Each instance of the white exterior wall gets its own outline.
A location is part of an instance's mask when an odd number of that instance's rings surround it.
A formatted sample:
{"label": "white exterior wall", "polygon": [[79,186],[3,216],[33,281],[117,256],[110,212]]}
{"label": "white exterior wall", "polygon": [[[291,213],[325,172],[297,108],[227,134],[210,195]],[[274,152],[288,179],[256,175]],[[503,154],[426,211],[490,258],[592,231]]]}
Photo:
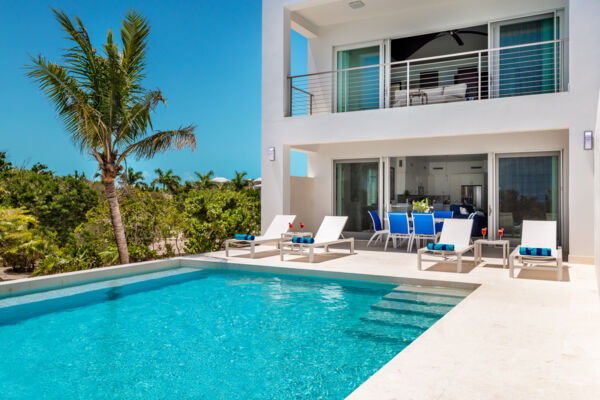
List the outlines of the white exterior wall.
{"label": "white exterior wall", "polygon": [[[563,184],[567,197],[563,205],[567,208],[563,221],[568,228],[562,238],[568,238],[571,261],[591,262],[594,254],[593,193],[593,152],[583,150],[583,130],[595,128],[600,78],[597,67],[600,62],[600,30],[595,27],[600,14],[600,0],[572,0],[568,2],[555,0],[484,0],[440,1],[429,6],[414,5],[395,14],[333,26],[318,27],[318,37],[309,41],[309,71],[324,71],[332,68],[333,46],[475,25],[491,20],[507,18],[564,7],[568,16],[569,62],[569,92],[467,102],[296,117],[283,117],[289,106],[286,78],[289,72],[289,13],[285,6],[299,3],[285,0],[263,0],[263,59],[262,176],[263,224],[268,223],[275,214],[290,211],[289,149],[294,147],[312,151],[308,158],[309,176],[314,177],[314,205],[317,219],[333,212],[333,159],[391,156],[537,151],[544,149],[563,150],[564,179]],[[267,147],[276,146],[277,158],[274,162],[267,160]],[[307,3],[323,3],[325,0],[315,0]]]}

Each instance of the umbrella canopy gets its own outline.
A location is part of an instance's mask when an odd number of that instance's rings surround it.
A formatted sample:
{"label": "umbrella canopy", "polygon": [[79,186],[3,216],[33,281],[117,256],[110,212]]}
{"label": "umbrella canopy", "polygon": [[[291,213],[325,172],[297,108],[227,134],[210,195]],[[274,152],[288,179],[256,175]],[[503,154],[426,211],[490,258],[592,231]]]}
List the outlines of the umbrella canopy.
{"label": "umbrella canopy", "polygon": [[212,179],[211,178],[211,182],[220,183],[225,183],[230,181],[229,179],[222,177],[216,177]]}
{"label": "umbrella canopy", "polygon": [[254,179],[254,182],[262,182],[262,178],[261,177],[257,177],[259,178]]}

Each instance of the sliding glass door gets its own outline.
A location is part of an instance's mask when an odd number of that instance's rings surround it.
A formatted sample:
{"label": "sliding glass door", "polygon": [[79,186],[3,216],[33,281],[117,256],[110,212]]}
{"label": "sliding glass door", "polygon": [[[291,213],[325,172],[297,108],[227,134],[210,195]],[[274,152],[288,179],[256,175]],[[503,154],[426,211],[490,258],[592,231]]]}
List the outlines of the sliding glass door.
{"label": "sliding glass door", "polygon": [[508,97],[532,94],[551,93],[559,91],[560,77],[560,46],[556,43],[548,43],[537,45],[529,45],[531,44],[556,40],[560,38],[560,17],[559,12],[551,13],[494,23],[493,35],[494,47],[502,47],[519,46],[500,51],[495,57],[492,79],[494,79],[493,90],[496,97]]}
{"label": "sliding glass door", "polygon": [[504,237],[509,238],[521,238],[522,220],[551,220],[560,222],[560,153],[542,153],[540,154],[531,154],[498,156],[497,163],[497,183],[498,215],[497,226],[504,229]]}
{"label": "sliding glass door", "polygon": [[368,46],[336,50],[336,68],[341,71],[337,73],[336,85],[337,89],[336,98],[336,112],[342,112],[373,109],[380,108],[382,99],[382,69],[379,65],[382,61],[383,56],[382,51],[383,48],[382,43]]}
{"label": "sliding glass door", "polygon": [[336,205],[335,210],[337,216],[349,216],[348,221],[345,227],[345,231],[354,232],[359,232],[371,230],[371,221],[368,211],[373,210],[377,211],[379,204],[379,162],[375,160],[364,161],[336,162],[335,167],[335,192]]}

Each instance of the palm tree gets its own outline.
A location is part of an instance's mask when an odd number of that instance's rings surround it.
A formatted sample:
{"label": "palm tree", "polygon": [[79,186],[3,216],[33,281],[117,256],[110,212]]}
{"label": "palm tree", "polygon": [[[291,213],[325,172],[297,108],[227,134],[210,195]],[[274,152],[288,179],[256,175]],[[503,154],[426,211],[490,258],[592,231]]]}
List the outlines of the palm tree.
{"label": "palm tree", "polygon": [[198,173],[200,172],[195,172],[195,175],[198,177],[199,185],[202,188],[208,189],[213,187],[216,186],[214,182],[211,181],[214,175],[214,172],[215,171],[211,170],[207,172],[209,173],[204,174]]}
{"label": "palm tree", "polygon": [[231,181],[233,185],[235,190],[242,190],[247,184],[246,179],[243,179],[247,176],[247,172],[241,172],[235,171],[235,175],[233,179]]}
{"label": "palm tree", "polygon": [[170,149],[195,148],[194,126],[190,125],[167,131],[154,131],[150,115],[158,104],[165,101],[160,90],[146,90],[141,86],[145,75],[147,41],[149,33],[148,21],[134,9],[127,12],[120,31],[122,47],[113,41],[112,29],[108,31],[106,42],[100,50],[94,49],[87,31],[79,18],[75,18],[73,22],[63,11],[52,10],[73,46],[65,51],[63,65],[52,62],[40,55],[36,58],[31,57],[31,65],[27,66],[27,76],[34,80],[54,105],[74,143],[94,157],[98,164],[110,209],[111,220],[121,264],[129,261],[127,242],[121,217],[115,184],[115,180],[123,169],[122,164],[127,156],[149,159],[156,154]]}
{"label": "palm tree", "polygon": [[173,193],[177,190],[180,185],[181,178],[174,174],[172,168],[164,172],[159,168],[154,171],[158,174],[158,177],[151,182],[153,186],[157,184],[162,186],[163,190],[166,190]]}
{"label": "palm tree", "polygon": [[134,171],[134,169],[130,167],[127,170],[126,182],[128,186],[135,186],[141,188],[146,188],[148,185],[144,181],[143,172],[139,171]]}

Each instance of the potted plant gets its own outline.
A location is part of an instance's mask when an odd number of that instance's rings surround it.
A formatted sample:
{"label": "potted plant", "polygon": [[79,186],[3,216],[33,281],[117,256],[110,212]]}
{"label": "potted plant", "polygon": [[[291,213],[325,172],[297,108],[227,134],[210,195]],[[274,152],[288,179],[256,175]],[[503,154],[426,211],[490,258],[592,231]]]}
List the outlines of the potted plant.
{"label": "potted plant", "polygon": [[424,199],[420,201],[413,201],[412,203],[414,212],[423,213],[427,213],[431,212],[432,207],[430,206],[427,198]]}

